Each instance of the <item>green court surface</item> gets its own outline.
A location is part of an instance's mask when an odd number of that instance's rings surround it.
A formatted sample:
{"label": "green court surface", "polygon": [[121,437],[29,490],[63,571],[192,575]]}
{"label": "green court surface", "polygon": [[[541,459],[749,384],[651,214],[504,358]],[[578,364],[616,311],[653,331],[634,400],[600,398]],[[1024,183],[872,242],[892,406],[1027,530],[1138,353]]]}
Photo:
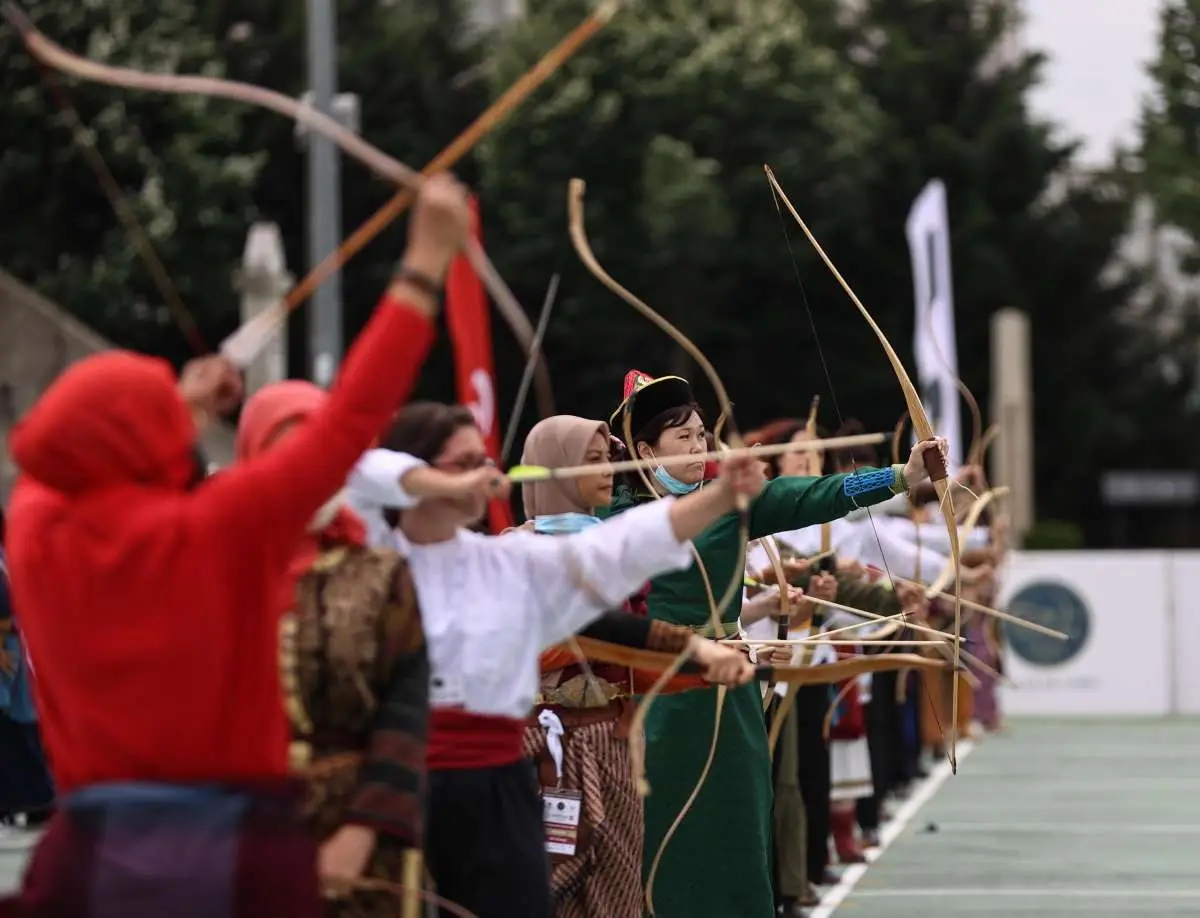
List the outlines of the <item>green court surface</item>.
{"label": "green court surface", "polygon": [[[959,774],[951,776],[945,762],[902,808],[883,836],[888,845],[869,868],[852,868],[810,918],[1002,918],[1018,915],[1036,918],[1200,916],[1200,719],[1144,720],[1043,719],[1015,721],[1008,733],[960,748]],[[0,894],[16,886],[28,851],[29,839],[0,839]]]}
{"label": "green court surface", "polygon": [[988,737],[960,753],[958,774],[950,777],[948,765],[938,766],[931,781],[902,808],[884,836],[886,848],[868,868],[852,868],[811,918],[925,918],[936,915],[969,918],[1099,916],[1200,916],[1200,719],[1044,719],[1015,721],[1006,734]]}

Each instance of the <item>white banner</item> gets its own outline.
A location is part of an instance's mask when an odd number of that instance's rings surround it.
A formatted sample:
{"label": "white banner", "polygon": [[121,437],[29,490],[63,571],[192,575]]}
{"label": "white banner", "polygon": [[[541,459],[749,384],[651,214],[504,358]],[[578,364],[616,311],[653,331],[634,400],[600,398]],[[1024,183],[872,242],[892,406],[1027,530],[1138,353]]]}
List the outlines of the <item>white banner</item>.
{"label": "white banner", "polygon": [[954,383],[958,373],[950,247],[950,233],[945,185],[936,179],[928,183],[914,202],[906,221],[906,232],[913,268],[915,311],[915,364],[922,401],[936,432],[949,440],[949,466],[952,473],[961,464],[963,455],[960,395]]}
{"label": "white banner", "polygon": [[[1014,552],[1003,576],[1001,607],[1021,617],[1067,633],[1071,639],[1063,641],[1006,624],[1006,673],[1017,685],[1002,690],[1001,705],[1007,714],[1070,715],[1163,715],[1171,712],[1175,693],[1171,655],[1172,639],[1172,558],[1167,552]],[[1197,620],[1190,642],[1192,671],[1200,670],[1200,624]],[[1198,558],[1189,570],[1193,596],[1200,596],[1200,562]],[[1200,679],[1193,680],[1200,710]]]}
{"label": "white banner", "polygon": [[1169,641],[1172,668],[1175,675],[1173,682],[1174,693],[1172,713],[1189,714],[1200,714],[1200,551],[1172,552],[1168,557],[1168,602],[1171,611]]}

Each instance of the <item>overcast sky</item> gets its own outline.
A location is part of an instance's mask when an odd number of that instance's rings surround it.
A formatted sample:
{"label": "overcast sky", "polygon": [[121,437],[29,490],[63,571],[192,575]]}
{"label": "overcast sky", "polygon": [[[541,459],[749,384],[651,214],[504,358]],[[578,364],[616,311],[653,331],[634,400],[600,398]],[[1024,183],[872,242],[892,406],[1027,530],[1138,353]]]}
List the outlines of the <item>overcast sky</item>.
{"label": "overcast sky", "polygon": [[1023,0],[1027,18],[1024,39],[1026,45],[1046,52],[1050,58],[1045,70],[1045,82],[1032,99],[1036,112],[1062,123],[1070,133],[1086,141],[1080,157],[1085,164],[1104,162],[1116,141],[1132,142],[1141,101],[1150,89],[1144,66],[1153,57],[1160,0]]}

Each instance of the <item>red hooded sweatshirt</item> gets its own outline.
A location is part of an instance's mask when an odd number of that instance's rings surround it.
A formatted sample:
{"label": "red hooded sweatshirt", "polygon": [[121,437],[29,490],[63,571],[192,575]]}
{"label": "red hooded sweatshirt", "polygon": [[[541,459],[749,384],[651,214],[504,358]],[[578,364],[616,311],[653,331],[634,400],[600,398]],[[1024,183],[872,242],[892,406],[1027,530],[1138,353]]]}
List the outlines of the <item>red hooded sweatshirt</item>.
{"label": "red hooded sweatshirt", "polygon": [[63,794],[93,783],[122,780],[189,782],[274,778],[287,774],[288,726],[281,702],[277,590],[315,512],[339,489],[356,461],[386,426],[409,392],[434,336],[432,323],[409,308],[383,305],[353,347],[327,402],[274,449],[230,468],[190,491],[194,424],[167,363],[125,352],[108,352],[80,362],[62,374],[16,428],[9,445],[22,474],[9,503],[7,545],[14,603],[37,675],[37,699],[41,724],[57,786]]}

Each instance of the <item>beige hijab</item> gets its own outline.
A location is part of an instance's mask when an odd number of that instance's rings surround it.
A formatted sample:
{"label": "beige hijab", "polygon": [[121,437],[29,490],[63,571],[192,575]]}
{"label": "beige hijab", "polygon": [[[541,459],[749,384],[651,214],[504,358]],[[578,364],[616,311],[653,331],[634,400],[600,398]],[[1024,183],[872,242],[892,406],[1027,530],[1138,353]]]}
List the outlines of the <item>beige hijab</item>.
{"label": "beige hijab", "polygon": [[[566,415],[558,415],[540,421],[530,432],[526,439],[521,463],[556,468],[583,465],[589,443],[598,431],[607,439],[610,427],[604,422]],[[591,513],[594,508],[585,506],[575,479],[524,484],[522,489],[524,510],[527,519],[543,516],[572,512]]]}

